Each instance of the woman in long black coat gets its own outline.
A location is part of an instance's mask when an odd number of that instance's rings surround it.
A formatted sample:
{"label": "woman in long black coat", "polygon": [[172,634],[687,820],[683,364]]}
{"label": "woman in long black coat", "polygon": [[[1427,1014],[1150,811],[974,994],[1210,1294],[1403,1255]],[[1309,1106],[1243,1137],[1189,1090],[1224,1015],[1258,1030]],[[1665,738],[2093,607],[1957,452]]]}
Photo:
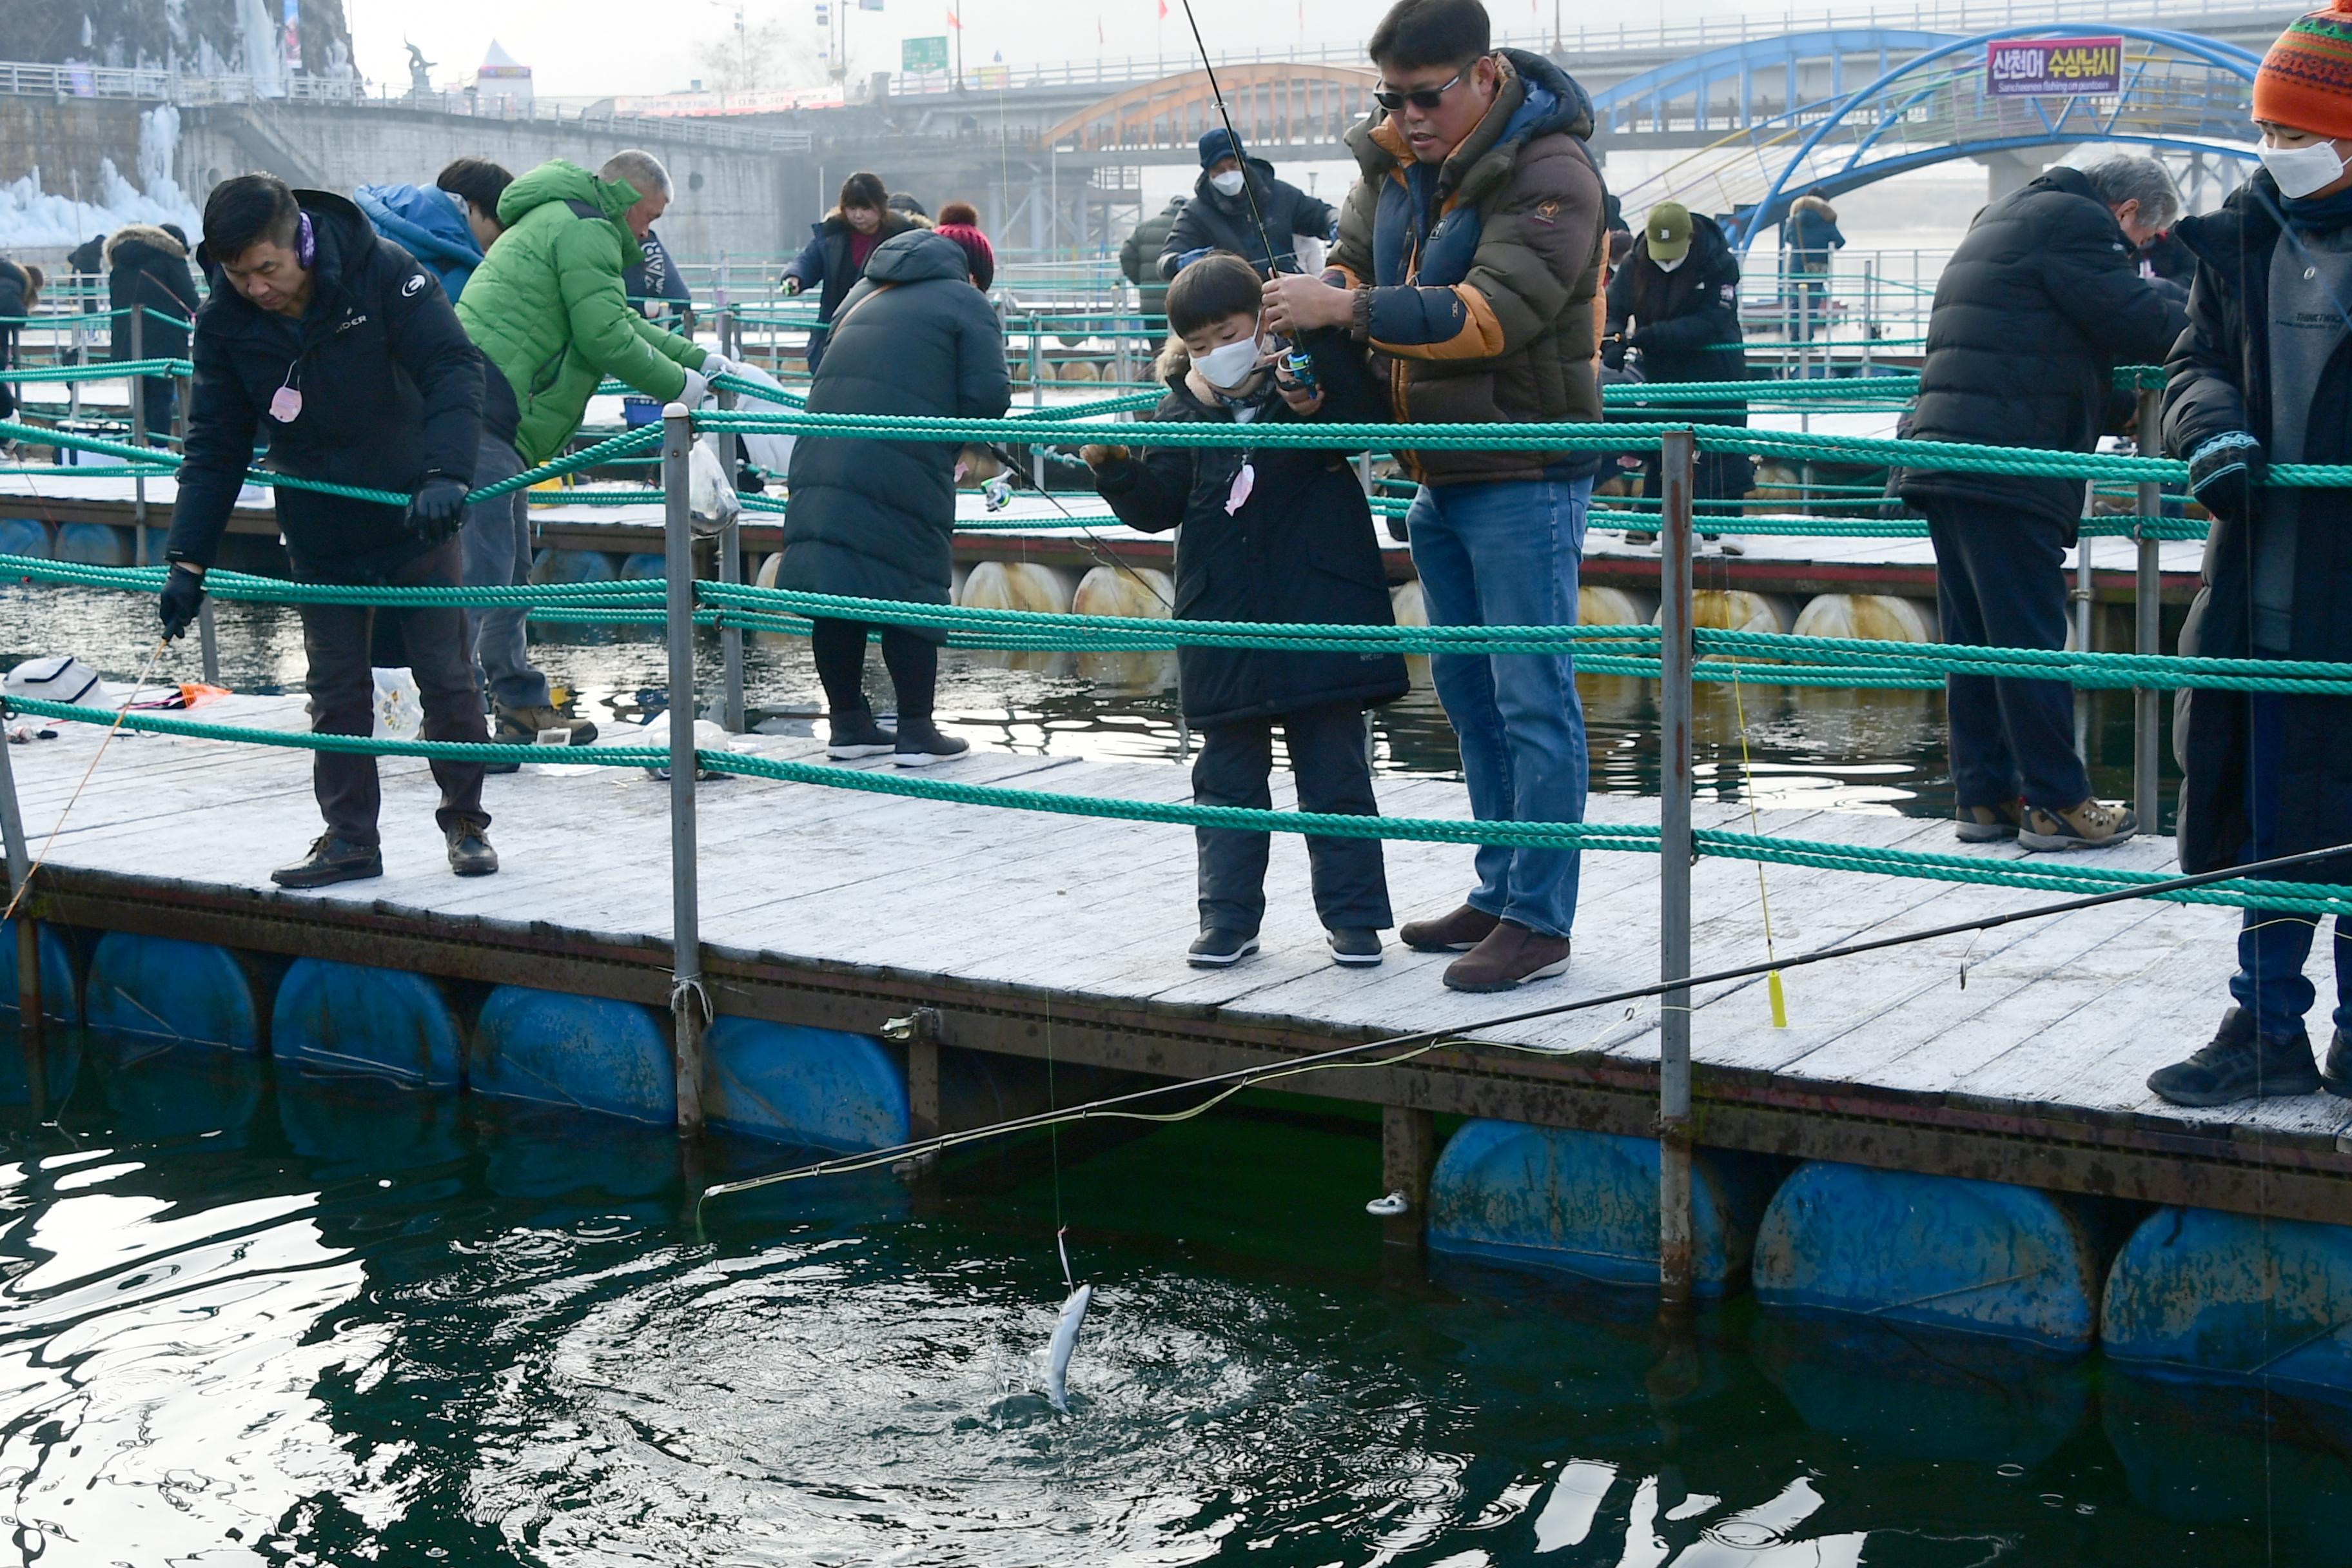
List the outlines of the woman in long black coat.
{"label": "woman in long black coat", "polygon": [[[2273,259],[2284,255],[2295,274],[2352,247],[2352,193],[2286,203],[2268,173],[2258,174],[2215,214],[2183,220],[2174,231],[2198,259],[2188,327],[2169,358],[2164,430],[2167,450],[2191,462],[2191,482],[2214,515],[2199,592],[2180,649],[2208,657],[2352,662],[2352,493],[2340,489],[2284,489],[2242,482],[2260,477],[2262,454],[2312,464],[2352,464],[2352,317],[2328,324],[2336,342],[2310,395],[2275,403],[2272,359]],[[2176,742],[2185,769],[2178,835],[2180,867],[2192,874],[2352,842],[2352,699],[2202,689],[2185,701]],[[2315,992],[2302,973],[2317,922],[2277,910],[2248,910],[2231,991],[2236,1002],[2212,1045],[2150,1078],[2150,1088],[2173,1101],[2203,1106],[2262,1095],[2309,1093],[2321,1086],[2303,1020]],[[2339,921],[2336,951],[2338,995],[2328,1087],[2352,1093],[2346,1028],[2352,1026],[2352,936]],[[2281,880],[2352,884],[2352,856],[2270,873]],[[2257,461],[2234,476],[2223,474],[2230,453],[2252,451]]]}
{"label": "woman in long black coat", "polygon": [[[972,279],[971,259],[958,241],[927,229],[898,235],[874,250],[860,285],[845,298],[809,395],[809,412],[997,419],[1010,405],[1011,389],[1000,324]],[[791,459],[779,586],[816,594],[939,605],[950,603],[958,444],[823,436],[798,440]],[[824,616],[815,620],[813,650],[830,710],[829,755],[842,759],[890,753],[899,765],[922,765],[963,752],[968,743],[940,735],[931,721],[940,631],[882,626],[883,658],[898,694],[897,732],[877,724],[861,688],[868,622]]]}

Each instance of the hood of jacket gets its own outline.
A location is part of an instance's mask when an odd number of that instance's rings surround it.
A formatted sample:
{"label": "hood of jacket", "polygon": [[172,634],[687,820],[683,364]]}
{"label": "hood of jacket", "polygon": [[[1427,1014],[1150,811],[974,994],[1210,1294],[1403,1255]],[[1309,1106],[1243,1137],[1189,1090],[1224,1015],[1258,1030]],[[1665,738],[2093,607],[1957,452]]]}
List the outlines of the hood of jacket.
{"label": "hood of jacket", "polygon": [[[1580,83],[1545,57],[1514,47],[1495,51],[1503,70],[1496,99],[1479,122],[1440,166],[1440,189],[1463,191],[1465,200],[1473,200],[1489,181],[1507,176],[1520,147],[1534,137],[1560,132],[1589,141],[1595,125],[1591,99]],[[1376,109],[1368,119],[1349,129],[1345,140],[1367,178],[1381,179],[1400,165],[1409,166],[1417,162],[1385,110]]]}
{"label": "hood of jacket", "polygon": [[901,233],[881,242],[869,256],[864,277],[877,283],[903,284],[940,279],[970,283],[971,274],[963,249],[952,240],[926,227]]}
{"label": "hood of jacket", "polygon": [[1798,197],[1791,205],[1791,212],[1818,216],[1828,222],[1834,224],[1837,220],[1837,214],[1829,202],[1820,196],[1809,194]]}
{"label": "hood of jacket", "polygon": [[104,247],[105,262],[110,267],[122,264],[126,258],[135,262],[141,249],[151,250],[169,258],[184,261],[188,254],[187,247],[161,227],[144,225],[131,225],[114,232],[108,239]]}
{"label": "hood of jacket", "polygon": [[554,203],[581,203],[602,212],[622,238],[625,266],[642,264],[642,247],[622,218],[640,195],[627,182],[605,182],[567,160],[551,160],[512,181],[499,202],[499,220],[503,228],[512,228],[535,209]]}
{"label": "hood of jacket", "polygon": [[359,187],[354,201],[381,234],[402,245],[420,260],[470,265],[479,262],[483,253],[457,200],[438,188],[398,184]]}

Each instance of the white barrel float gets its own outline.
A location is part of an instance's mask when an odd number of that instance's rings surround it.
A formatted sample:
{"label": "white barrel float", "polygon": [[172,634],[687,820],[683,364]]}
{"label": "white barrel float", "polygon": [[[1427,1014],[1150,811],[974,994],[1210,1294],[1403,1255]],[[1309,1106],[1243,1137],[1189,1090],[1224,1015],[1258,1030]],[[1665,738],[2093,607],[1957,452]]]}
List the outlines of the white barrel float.
{"label": "white barrel float", "polygon": [[2150,1215],[2128,1238],[2109,1272],[2100,1321],[2101,1339],[2108,1357],[2152,1372],[2214,1380],[2259,1377],[2271,1385],[2298,1384],[2340,1395],[2352,1390],[2352,1226],[2262,1218],[2197,1208],[2168,1207]]}
{"label": "white barrel float", "polygon": [[705,1113],[711,1126],[786,1143],[854,1152],[890,1147],[908,1140],[909,1112],[905,1070],[898,1055],[870,1037],[728,1016],[718,1018],[704,1037],[709,1087]]}
{"label": "white barrel float", "polygon": [[[1430,1188],[1427,1242],[1435,1250],[1615,1282],[1654,1286],[1658,1279],[1660,1145],[1652,1139],[1473,1119],[1453,1134],[1437,1163]],[[1757,1228],[1779,1174],[1776,1163],[1757,1157],[1703,1148],[1693,1158],[1694,1288],[1697,1296],[1719,1297],[1735,1289],[1747,1274]]]}
{"label": "white barrel float", "polygon": [[667,1034],[649,1009],[635,1004],[505,984],[491,992],[477,1017],[467,1055],[468,1086],[473,1091],[497,1098],[561,1105],[663,1125],[674,1124],[677,1113],[675,1068]]}
{"label": "white barrel float", "polygon": [[1939,641],[1937,608],[1932,602],[1892,595],[1832,594],[1819,595],[1808,602],[1796,618],[1792,632],[1801,637],[1874,640],[1925,644]]}
{"label": "white barrel float", "polygon": [[[1097,565],[1080,580],[1072,598],[1073,614],[1160,620],[1172,618],[1175,592],[1171,577],[1158,569]],[[1077,660],[1078,674],[1099,687],[1135,691],[1162,692],[1177,683],[1176,655],[1171,651],[1080,651]]]}
{"label": "white barrel float", "polygon": [[86,1025],[94,1029],[215,1046],[255,1054],[262,1049],[264,1016],[253,975],[235,954],[219,945],[110,931],[100,937],[90,955],[85,988]]}
{"label": "white barrel float", "polygon": [[527,580],[533,585],[571,584],[615,581],[614,559],[604,552],[550,548],[538,552]]}
{"label": "white barrel float", "polygon": [[1615,626],[1642,627],[1654,625],[1658,610],[1658,595],[1650,592],[1603,585],[1583,585],[1579,588],[1578,624],[1585,626]]}
{"label": "white barrel float", "polygon": [[[80,1022],[80,997],[73,951],[61,931],[45,922],[38,930],[42,1010],[43,1016],[75,1025]],[[19,997],[18,952],[14,921],[0,921],[0,1012],[16,1016]]]}
{"label": "white barrel float", "polygon": [[1072,571],[1036,563],[989,561],[975,564],[964,584],[960,604],[982,608],[1060,614],[1070,613],[1078,580]]}
{"label": "white barrel float", "polygon": [[55,558],[65,562],[102,566],[125,566],[132,564],[134,545],[131,531],[102,523],[68,522],[58,525],[55,545]]}
{"label": "white barrel float", "polygon": [[[1416,578],[1395,585],[1390,592],[1392,617],[1398,626],[1424,627],[1429,625],[1424,592],[1421,582]],[[1410,654],[1404,657],[1409,680],[1414,686],[1428,687],[1433,683],[1429,656]]]}
{"label": "white barrel float", "polygon": [[755,574],[753,585],[765,589],[775,589],[783,554],[780,552],[768,554],[761,562]]}
{"label": "white barrel float", "polygon": [[0,518],[0,553],[43,559],[53,558],[54,547],[48,524],[39,520],[22,518]]}
{"label": "white barrel float", "polygon": [[439,986],[421,974],[307,957],[297,960],[281,978],[271,1016],[271,1050],[276,1058],[321,1072],[384,1079],[408,1087],[455,1088],[463,1077],[462,1033],[454,1012]]}
{"label": "white barrel float", "polygon": [[2088,1350],[2095,1330],[2103,1248],[2095,1227],[2079,1206],[2035,1188],[1815,1161],[1801,1167],[1780,1189],[1765,1215],[1756,1244],[1753,1288],[1764,1305],[1851,1313],[2022,1342],[2065,1352]]}
{"label": "white barrel float", "polygon": [[[1790,630],[1794,618],[1792,606],[1785,596],[1733,589],[1700,589],[1694,592],[1692,606],[1693,624],[1696,628],[1759,633],[1785,633]],[[1652,624],[1658,624],[1654,611]]]}

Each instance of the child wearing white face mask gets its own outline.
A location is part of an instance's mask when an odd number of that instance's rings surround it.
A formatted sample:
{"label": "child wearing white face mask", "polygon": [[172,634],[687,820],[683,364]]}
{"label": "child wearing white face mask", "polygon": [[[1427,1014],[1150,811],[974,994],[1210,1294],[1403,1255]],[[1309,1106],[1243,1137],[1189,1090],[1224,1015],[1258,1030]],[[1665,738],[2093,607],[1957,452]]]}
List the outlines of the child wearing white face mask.
{"label": "child wearing white face mask", "polygon": [[[1392,623],[1386,577],[1368,502],[1342,449],[1160,446],[1142,451],[1094,444],[1082,449],[1102,494],[1123,522],[1148,532],[1178,529],[1174,615],[1183,620],[1385,626]],[[1376,815],[1365,728],[1365,708],[1405,694],[1404,662],[1396,654],[1183,647],[1178,655],[1182,710],[1203,742],[1192,777],[1197,804],[1269,809],[1274,728],[1282,727],[1303,812]],[[1342,331],[1308,333],[1300,345],[1311,359],[1310,379],[1297,379],[1274,363],[1284,347],[1261,337],[1259,275],[1243,258],[1220,252],[1180,272],[1167,296],[1172,339],[1160,366],[1169,392],[1152,416],[1154,423],[1289,426],[1304,421],[1384,423],[1388,409],[1363,354]],[[1201,933],[1186,956],[1195,967],[1225,967],[1257,951],[1270,843],[1265,832],[1206,827],[1197,830]],[[1380,841],[1374,838],[1307,837],[1315,901],[1336,963],[1379,964],[1381,931],[1392,924]]]}

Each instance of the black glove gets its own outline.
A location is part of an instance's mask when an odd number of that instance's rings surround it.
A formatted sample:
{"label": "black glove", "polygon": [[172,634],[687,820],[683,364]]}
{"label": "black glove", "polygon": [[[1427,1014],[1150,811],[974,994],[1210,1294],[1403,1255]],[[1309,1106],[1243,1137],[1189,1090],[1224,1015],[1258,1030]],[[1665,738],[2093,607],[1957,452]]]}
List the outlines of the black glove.
{"label": "black glove", "polygon": [[408,530],[429,544],[440,544],[454,536],[464,525],[468,488],[464,482],[436,473],[427,477],[412,498],[407,522]]}
{"label": "black glove", "polygon": [[2251,515],[2256,489],[2266,480],[2267,457],[2263,446],[2252,434],[2239,429],[2211,437],[2197,447],[2189,458],[2189,492],[2216,520],[2243,525]]}
{"label": "black glove", "polygon": [[1613,334],[1603,338],[1601,344],[1601,360],[1603,366],[1612,371],[1622,370],[1628,344],[1622,335]]}
{"label": "black glove", "polygon": [[184,563],[174,563],[160,595],[159,613],[165,640],[179,638],[195,619],[205,593],[201,574]]}

